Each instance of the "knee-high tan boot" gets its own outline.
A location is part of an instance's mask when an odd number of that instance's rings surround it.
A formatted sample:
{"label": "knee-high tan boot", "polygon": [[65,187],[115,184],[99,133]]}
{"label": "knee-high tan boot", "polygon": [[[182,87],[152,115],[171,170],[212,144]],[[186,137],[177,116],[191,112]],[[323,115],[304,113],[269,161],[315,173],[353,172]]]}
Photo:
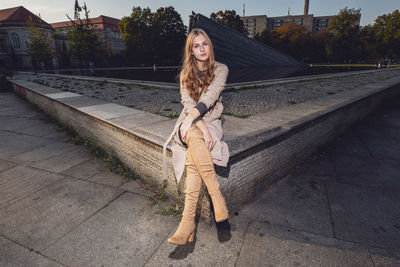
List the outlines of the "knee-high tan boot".
{"label": "knee-high tan boot", "polygon": [[199,194],[200,193],[202,180],[193,163],[193,161],[189,151],[188,150],[186,157],[186,165],[187,173],[186,182],[185,199],[185,203],[181,221],[174,235],[168,239],[168,242],[179,245],[183,245],[189,242],[193,242],[194,239],[195,221],[194,221]]}
{"label": "knee-high tan boot", "polygon": [[225,200],[220,190],[220,185],[216,177],[214,166],[210,152],[205,143],[203,135],[200,129],[196,126],[192,126],[188,132],[187,137],[188,149],[193,160],[193,162],[197,170],[204,182],[206,186],[214,207],[214,214],[216,222],[220,222],[228,219],[228,212]]}

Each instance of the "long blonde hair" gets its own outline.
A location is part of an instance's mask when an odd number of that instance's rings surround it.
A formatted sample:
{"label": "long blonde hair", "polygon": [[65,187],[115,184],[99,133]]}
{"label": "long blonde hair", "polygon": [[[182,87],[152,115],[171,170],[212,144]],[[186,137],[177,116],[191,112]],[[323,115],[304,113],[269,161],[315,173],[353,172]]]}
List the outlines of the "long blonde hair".
{"label": "long blonde hair", "polygon": [[[187,89],[191,98],[197,103],[199,100],[201,95],[208,87],[211,83],[215,76],[214,73],[214,52],[212,43],[209,37],[204,30],[200,29],[193,29],[189,34],[186,40],[184,51],[184,55],[182,67],[180,74],[182,85],[181,90]],[[200,34],[204,36],[207,42],[210,47],[210,54],[208,58],[205,62],[206,71],[202,74],[202,79],[200,79],[198,74],[199,70],[197,64],[195,56],[192,54],[193,42],[194,38],[200,35]]]}

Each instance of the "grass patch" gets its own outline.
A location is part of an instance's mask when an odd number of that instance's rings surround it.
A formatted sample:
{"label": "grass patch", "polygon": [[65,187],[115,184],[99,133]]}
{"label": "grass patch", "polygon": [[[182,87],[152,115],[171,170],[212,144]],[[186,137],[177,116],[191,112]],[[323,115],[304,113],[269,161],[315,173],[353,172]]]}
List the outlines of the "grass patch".
{"label": "grass patch", "polygon": [[165,207],[161,213],[162,215],[166,215],[179,216],[182,214],[183,210],[183,205],[177,202],[178,203],[174,203],[166,207]]}
{"label": "grass patch", "polygon": [[224,115],[231,116],[239,118],[246,118],[252,115],[250,114],[239,114],[228,112],[223,112],[222,114]]}
{"label": "grass patch", "polygon": [[238,93],[240,91],[238,90],[243,90],[260,89],[266,88],[274,85],[272,84],[256,84],[254,85],[247,85],[236,87],[225,87],[224,92],[234,92]]}
{"label": "grass patch", "polygon": [[180,116],[176,113],[169,113],[165,116],[171,119],[177,118]]}
{"label": "grass patch", "polygon": [[164,202],[168,199],[167,198],[163,190],[162,189],[160,190],[154,190],[151,196],[148,197],[148,198],[152,203],[154,205],[161,203],[159,202]]}
{"label": "grass patch", "polygon": [[140,88],[141,89],[145,90],[154,89],[159,89],[158,87],[146,85],[144,84],[135,83],[134,85]]}
{"label": "grass patch", "polygon": [[104,80],[104,81],[97,82],[97,86],[103,86],[108,82]]}

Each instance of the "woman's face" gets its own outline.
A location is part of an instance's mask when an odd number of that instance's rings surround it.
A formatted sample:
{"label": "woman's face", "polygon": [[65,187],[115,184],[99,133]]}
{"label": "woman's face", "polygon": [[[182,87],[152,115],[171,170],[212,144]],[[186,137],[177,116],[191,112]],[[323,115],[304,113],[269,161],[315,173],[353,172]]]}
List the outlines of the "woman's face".
{"label": "woman's face", "polygon": [[198,61],[205,61],[209,58],[210,54],[210,46],[206,39],[204,35],[200,34],[198,36],[193,39],[192,54]]}

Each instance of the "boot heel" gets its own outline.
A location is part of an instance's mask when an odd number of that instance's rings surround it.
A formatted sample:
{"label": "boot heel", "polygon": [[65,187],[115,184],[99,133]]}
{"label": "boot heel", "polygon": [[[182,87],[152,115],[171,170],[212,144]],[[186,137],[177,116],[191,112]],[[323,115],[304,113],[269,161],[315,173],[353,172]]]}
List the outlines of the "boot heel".
{"label": "boot heel", "polygon": [[194,240],[194,232],[193,232],[189,235],[188,242],[193,242]]}

